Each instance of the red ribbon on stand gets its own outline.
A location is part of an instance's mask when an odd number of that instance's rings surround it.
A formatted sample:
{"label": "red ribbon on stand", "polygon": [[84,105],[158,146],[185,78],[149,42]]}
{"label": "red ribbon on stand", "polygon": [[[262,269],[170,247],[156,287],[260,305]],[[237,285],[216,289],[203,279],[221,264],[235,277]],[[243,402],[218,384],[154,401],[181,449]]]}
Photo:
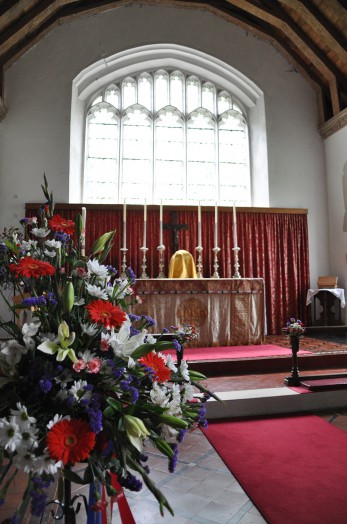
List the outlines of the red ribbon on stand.
{"label": "red ribbon on stand", "polygon": [[[115,501],[118,506],[119,511],[122,524],[136,524],[124,492],[122,486],[119,484],[117,475],[112,473],[111,472],[112,487],[119,493],[116,495],[111,497],[111,515],[113,511],[113,505]],[[107,524],[107,520],[105,523],[103,520],[103,524]]]}

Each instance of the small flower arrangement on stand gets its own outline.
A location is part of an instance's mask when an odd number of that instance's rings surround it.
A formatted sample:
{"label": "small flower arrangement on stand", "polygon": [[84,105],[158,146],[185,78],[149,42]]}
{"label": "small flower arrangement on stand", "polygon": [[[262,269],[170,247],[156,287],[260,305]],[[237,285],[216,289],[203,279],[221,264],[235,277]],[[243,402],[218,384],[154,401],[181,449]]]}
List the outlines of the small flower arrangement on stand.
{"label": "small flower arrangement on stand", "polygon": [[282,332],[289,338],[291,346],[292,354],[292,366],[291,377],[286,377],[284,381],[286,385],[291,386],[295,386],[299,384],[300,377],[299,372],[297,360],[297,354],[299,350],[299,344],[300,338],[304,336],[305,328],[300,319],[291,318],[282,329]]}
{"label": "small flower arrangement on stand", "polygon": [[[21,222],[22,229],[13,228],[5,231],[0,238],[0,293],[12,316],[10,320],[0,318],[0,326],[8,338],[0,344],[0,385],[2,402],[0,408],[0,503],[4,502],[12,481],[18,471],[25,471],[29,480],[23,500],[30,494],[32,515],[40,517],[46,509],[48,488],[57,478],[60,509],[66,524],[74,523],[76,514],[71,497],[70,482],[90,485],[90,501],[85,503],[88,510],[101,511],[107,504],[107,498],[112,503],[124,488],[139,491],[144,483],[157,499],[162,515],[165,507],[173,514],[170,504],[150,478],[146,452],[148,442],[168,457],[168,469],[174,472],[179,444],[186,432],[205,424],[205,402],[211,394],[203,384],[204,376],[189,369],[186,361],[175,362],[164,350],[174,347],[173,342],[151,336],[147,330],[153,321],[148,316],[136,317],[127,313],[129,305],[134,304],[132,286],[136,278],[129,267],[126,278],[118,278],[116,269],[105,262],[110,251],[115,232],[108,232],[95,241],[88,256],[84,256],[84,234],[81,214],[73,221],[54,214],[54,201],[44,176],[43,192],[47,202],[39,209],[37,218],[24,218]],[[196,333],[188,326],[182,331],[174,328],[173,337],[179,346]],[[80,463],[85,465],[84,472],[76,472],[74,466]],[[20,506],[14,518],[18,520],[23,511]]]}

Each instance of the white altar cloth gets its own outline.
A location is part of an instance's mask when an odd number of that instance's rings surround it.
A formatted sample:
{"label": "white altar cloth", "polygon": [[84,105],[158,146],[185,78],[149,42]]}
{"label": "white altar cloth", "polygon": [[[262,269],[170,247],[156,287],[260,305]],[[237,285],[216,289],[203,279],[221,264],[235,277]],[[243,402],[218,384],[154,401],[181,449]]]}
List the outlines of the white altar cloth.
{"label": "white altar cloth", "polygon": [[317,294],[322,291],[326,291],[331,293],[337,297],[340,301],[341,303],[341,307],[344,308],[345,306],[345,294],[344,289],[340,288],[321,288],[319,289],[309,289],[307,293],[306,305],[307,305],[311,304],[312,300],[313,297]]}

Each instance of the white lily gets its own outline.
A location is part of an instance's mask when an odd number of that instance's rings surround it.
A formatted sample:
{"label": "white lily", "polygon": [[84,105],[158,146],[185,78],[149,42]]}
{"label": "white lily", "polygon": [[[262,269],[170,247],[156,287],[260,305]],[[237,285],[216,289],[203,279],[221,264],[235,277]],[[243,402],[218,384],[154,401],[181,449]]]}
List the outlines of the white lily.
{"label": "white lily", "polygon": [[131,322],[128,316],[125,320],[120,329],[117,333],[113,332],[110,337],[109,344],[112,348],[116,356],[123,358],[127,358],[130,357],[134,350],[138,347],[143,344],[147,333],[140,333],[131,337],[130,336],[130,332]]}
{"label": "white lily", "polygon": [[69,331],[69,327],[64,320],[59,326],[58,331],[58,338],[59,344],[48,340],[46,340],[36,348],[44,353],[53,355],[57,353],[56,361],[63,361],[67,356],[75,364],[78,360],[73,349],[70,347],[73,343],[75,339],[75,333]]}

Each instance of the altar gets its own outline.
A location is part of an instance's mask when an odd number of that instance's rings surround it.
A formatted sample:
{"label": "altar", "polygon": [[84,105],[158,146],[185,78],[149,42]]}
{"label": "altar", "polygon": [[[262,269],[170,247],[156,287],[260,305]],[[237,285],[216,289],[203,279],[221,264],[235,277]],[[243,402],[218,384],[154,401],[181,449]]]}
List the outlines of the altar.
{"label": "altar", "polygon": [[263,279],[233,278],[223,278],[215,279],[138,279],[133,287],[135,293],[142,299],[142,303],[131,306],[130,312],[138,315],[145,314],[155,319],[155,325],[152,331],[159,334],[163,328],[169,329],[172,325],[181,326],[188,324],[194,325],[199,333],[198,338],[189,343],[186,347],[197,347],[243,345],[255,345],[263,343],[265,332],[265,295]]}

